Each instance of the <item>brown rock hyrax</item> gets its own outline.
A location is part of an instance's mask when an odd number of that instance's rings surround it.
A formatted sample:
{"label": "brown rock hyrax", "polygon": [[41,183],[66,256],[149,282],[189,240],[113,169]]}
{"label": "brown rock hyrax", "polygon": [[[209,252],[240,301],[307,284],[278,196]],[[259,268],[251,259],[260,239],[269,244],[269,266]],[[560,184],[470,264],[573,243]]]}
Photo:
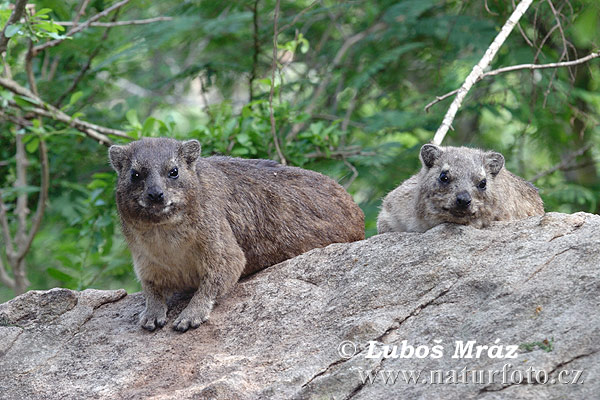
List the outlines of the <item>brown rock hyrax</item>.
{"label": "brown rock hyrax", "polygon": [[294,167],[287,167],[268,160],[248,160],[216,156],[201,159],[199,142],[195,140],[181,142],[173,139],[156,138],[137,141],[124,146],[112,146],[109,150],[111,164],[118,173],[116,200],[123,231],[131,250],[135,272],[141,283],[146,299],[146,308],[140,319],[141,326],[149,330],[166,325],[166,299],[171,293],[190,290],[195,292],[190,302],[173,323],[174,329],[181,331],[197,327],[207,319],[217,297],[227,292],[239,278],[315,248],[338,242],[349,242],[364,239],[364,214],[346,191],[331,179],[318,173]]}
{"label": "brown rock hyrax", "polygon": [[393,232],[423,232],[442,223],[454,223],[473,226],[479,228],[486,227],[493,221],[503,221],[523,218],[544,213],[543,203],[536,188],[532,184],[513,174],[504,167],[504,158],[500,153],[462,147],[443,147],[427,144],[421,148],[420,155],[422,166],[421,171],[407,180],[385,197],[377,223],[378,233]]}

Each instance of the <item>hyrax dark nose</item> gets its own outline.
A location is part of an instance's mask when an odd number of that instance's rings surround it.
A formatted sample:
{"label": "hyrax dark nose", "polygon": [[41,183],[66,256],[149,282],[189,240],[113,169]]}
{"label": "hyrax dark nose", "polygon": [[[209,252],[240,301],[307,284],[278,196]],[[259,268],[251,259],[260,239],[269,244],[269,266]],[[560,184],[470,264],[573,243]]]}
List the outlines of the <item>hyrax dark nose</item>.
{"label": "hyrax dark nose", "polygon": [[160,188],[156,187],[150,187],[147,192],[147,196],[150,201],[154,203],[162,203],[164,200],[164,194]]}
{"label": "hyrax dark nose", "polygon": [[471,201],[471,197],[469,193],[465,191],[458,193],[456,199],[456,204],[458,208],[462,208],[465,209],[470,205]]}

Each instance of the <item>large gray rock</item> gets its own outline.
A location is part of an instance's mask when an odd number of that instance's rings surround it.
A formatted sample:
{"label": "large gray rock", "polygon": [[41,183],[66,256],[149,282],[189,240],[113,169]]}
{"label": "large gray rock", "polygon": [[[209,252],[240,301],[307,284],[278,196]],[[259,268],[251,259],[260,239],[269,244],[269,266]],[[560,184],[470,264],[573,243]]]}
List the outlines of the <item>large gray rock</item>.
{"label": "large gray rock", "polygon": [[[182,335],[167,327],[153,333],[142,330],[136,322],[144,304],[141,293],[126,295],[125,291],[69,290],[32,291],[0,306],[0,399],[132,399],[143,398],[166,399],[394,399],[591,399],[600,397],[600,216],[581,213],[570,215],[552,213],[513,223],[498,223],[485,230],[446,224],[424,233],[385,234],[351,244],[337,244],[310,252],[256,274],[241,283],[213,311],[210,322]],[[473,358],[452,358],[458,345],[469,346],[469,340],[477,345],[498,346],[485,349],[478,358],[473,347]],[[397,357],[379,357],[384,348],[397,346]],[[171,321],[186,301],[175,301],[169,316]],[[409,371],[422,372],[417,383],[407,383]],[[577,384],[550,384],[560,377],[568,382],[578,378]],[[546,378],[539,371],[546,370],[549,384],[535,383]],[[400,357],[409,354],[411,346],[420,357]],[[373,384],[368,381],[367,373],[376,373]],[[506,357],[519,345],[516,358]],[[490,384],[489,371],[498,371]]]}

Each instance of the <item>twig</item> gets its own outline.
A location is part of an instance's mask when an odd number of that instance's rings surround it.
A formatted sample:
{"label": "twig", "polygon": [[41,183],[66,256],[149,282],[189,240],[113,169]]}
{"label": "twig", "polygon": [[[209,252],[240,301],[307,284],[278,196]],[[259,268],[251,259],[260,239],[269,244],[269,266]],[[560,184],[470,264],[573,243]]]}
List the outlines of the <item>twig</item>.
{"label": "twig", "polygon": [[478,64],[474,66],[471,72],[467,77],[458,92],[435,135],[432,142],[434,144],[440,145],[451,126],[454,119],[459,108],[470,89],[483,74],[485,69],[490,63],[516,24],[531,4],[533,0],[522,0],[502,28],[500,32],[496,37]]}
{"label": "twig", "polygon": [[572,66],[584,63],[593,59],[600,57],[600,52],[595,52],[583,57],[575,60],[569,61],[552,63],[544,64],[523,64],[501,68],[488,72],[482,75],[482,78],[497,75],[501,73],[509,72],[524,69],[531,69],[529,70],[555,68]]}
{"label": "twig", "polygon": [[251,73],[249,79],[249,99],[250,103],[254,98],[253,85],[254,80],[256,79],[258,66],[258,58],[260,50],[259,34],[258,17],[258,4],[259,0],[255,0],[253,4],[252,13],[253,11],[253,57]]}
{"label": "twig", "polygon": [[14,247],[13,245],[8,222],[8,218],[6,212],[6,207],[2,198],[2,193],[0,190],[0,224],[2,228],[2,233],[3,239],[5,243],[7,257],[10,258],[14,257]]}
{"label": "twig", "polygon": [[[75,90],[91,66],[93,60],[100,52],[107,38],[111,28],[107,27],[101,39],[99,44],[92,52],[87,59],[86,63],[72,83],[70,87],[58,98],[54,105],[59,108],[66,97]],[[117,10],[113,17],[113,22],[117,19],[119,14],[119,10]]]}
{"label": "twig", "polygon": [[[363,31],[351,36],[346,39],[336,54],[331,64],[330,73],[323,77],[316,91],[312,96],[312,100],[305,109],[305,112],[310,115],[317,105],[317,103],[328,85],[331,78],[331,72],[335,70],[342,60],[346,53],[351,47],[365,38],[369,35],[387,27],[387,24],[382,22],[378,22],[367,29]],[[306,123],[298,123],[293,126],[286,139],[289,141],[294,139],[298,133],[302,130]]]}
{"label": "twig", "polygon": [[[559,15],[558,11],[555,9],[554,5],[551,0],[546,0],[553,14],[561,36],[563,44],[563,50],[560,57],[559,56],[559,61],[562,61],[566,57],[568,58],[568,42],[566,39],[565,35]],[[569,70],[569,74],[570,74],[572,79],[574,79],[572,71]]]}
{"label": "twig", "polygon": [[[41,182],[38,202],[29,232],[25,234],[27,226],[23,216],[23,226],[18,228],[22,235],[17,235],[17,240],[18,252],[12,261],[12,265],[16,267],[14,271],[16,286],[23,285],[21,288],[15,287],[16,291],[24,290],[26,285],[24,282],[25,274],[23,260],[30,248],[36,233],[38,232],[43,217],[48,196],[49,182],[49,164],[46,144],[43,137],[40,137],[39,143],[39,147],[41,170]],[[32,63],[32,55],[33,43],[31,40],[26,58],[26,70],[30,86],[34,95],[38,96],[37,86],[33,72]],[[22,144],[19,146],[20,135],[17,135],[17,167],[21,162],[24,169],[28,165]],[[26,181],[23,170],[22,187],[26,186]],[[23,194],[25,206],[27,209],[27,193]],[[17,215],[20,209],[17,205]],[[21,275],[22,279],[18,279],[18,275]],[[19,152],[22,153],[19,158]],[[27,215],[27,211],[23,213]]]}
{"label": "twig", "polygon": [[[79,130],[98,142],[107,146],[111,145],[111,141],[106,135],[119,137],[132,140],[125,132],[119,130],[108,128],[84,121],[70,116],[53,106],[45,102],[26,88],[22,87],[16,82],[10,79],[0,77],[0,85],[16,94],[29,98],[41,107],[26,108],[30,111],[37,115],[51,118],[64,123]],[[10,104],[16,106],[15,102]]]}
{"label": "twig", "polygon": [[79,8],[75,17],[72,22],[73,27],[74,26],[78,25],[79,22],[81,18],[85,12],[90,0],[83,0]]}
{"label": "twig", "polygon": [[[113,11],[127,4],[131,0],[122,0],[101,12],[95,15],[89,19],[85,22],[75,26],[66,33],[64,37],[69,37],[89,27],[92,23],[105,16],[109,14]],[[33,56],[37,55],[39,52],[51,47],[54,47],[66,39],[64,38],[46,42],[33,48]]]}
{"label": "twig", "polygon": [[271,71],[271,81],[269,99],[270,123],[271,127],[271,131],[273,138],[276,150],[282,164],[285,165],[288,163],[284,156],[279,145],[279,141],[277,136],[276,127],[274,116],[273,104],[273,100],[275,81],[275,74],[277,67],[277,42],[278,32],[277,25],[279,16],[280,6],[280,0],[277,0],[275,5],[274,22],[273,47],[273,55]]}
{"label": "twig", "polygon": [[[477,79],[476,83],[485,78],[491,76],[500,75],[498,74],[509,72],[526,69],[533,70],[566,67],[582,64],[596,58],[600,57],[600,52],[595,52],[581,58],[571,61],[542,64],[523,64],[500,68],[495,70],[489,71],[483,74]],[[441,96],[437,96],[436,99],[425,106],[425,111],[429,111],[430,108],[437,103],[457,93],[461,89],[456,89]]]}
{"label": "twig", "polygon": [[0,54],[4,53],[6,50],[8,42],[10,39],[5,36],[5,32],[8,27],[9,26],[19,22],[25,10],[26,5],[28,0],[17,0],[14,8],[0,35]]}
{"label": "twig", "polygon": [[570,167],[570,163],[578,157],[582,155],[592,147],[592,143],[588,143],[588,144],[570,154],[564,159],[559,163],[555,165],[549,169],[541,172],[534,176],[530,181],[534,182],[545,176],[546,176],[558,170],[562,170],[566,168]]}
{"label": "twig", "polygon": [[325,153],[318,150],[314,152],[305,154],[305,157],[311,159],[324,158],[328,159],[333,158],[340,159],[344,159],[348,157],[359,156],[375,156],[376,152],[363,151],[362,149],[358,148],[348,147],[348,148],[332,151],[328,153]]}
{"label": "twig", "polygon": [[[118,21],[110,22],[94,22],[89,24],[89,27],[105,27],[107,28],[124,26],[139,25],[149,24],[162,21],[172,21],[174,17],[162,16],[161,17],[157,17],[145,19],[137,20]],[[70,21],[60,21],[58,22],[54,22],[55,24],[63,26],[73,26],[77,25]]]}
{"label": "twig", "polygon": [[283,32],[289,28],[295,25],[298,20],[299,20],[301,16],[311,9],[313,7],[319,3],[319,0],[315,0],[315,1],[305,8],[298,13],[289,24],[287,24],[281,27],[278,32],[279,33]]}
{"label": "twig", "polygon": [[459,89],[456,89],[452,91],[445,94],[441,96],[436,96],[436,99],[429,103],[424,107],[424,112],[429,112],[430,108],[434,105],[446,99],[447,98],[452,96],[458,93]]}
{"label": "twig", "polygon": [[357,169],[349,162],[344,158],[343,157],[343,161],[346,166],[350,169],[352,173],[352,177],[342,186],[346,189],[348,189],[358,176],[359,174]]}

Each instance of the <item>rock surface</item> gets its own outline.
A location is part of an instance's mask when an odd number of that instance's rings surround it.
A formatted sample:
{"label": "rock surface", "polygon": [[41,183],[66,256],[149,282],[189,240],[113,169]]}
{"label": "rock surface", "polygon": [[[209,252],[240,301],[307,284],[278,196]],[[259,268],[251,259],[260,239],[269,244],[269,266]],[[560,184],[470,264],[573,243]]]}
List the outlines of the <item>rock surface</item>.
{"label": "rock surface", "polygon": [[[136,323],[143,306],[142,294],[126,295],[125,291],[73,290],[31,291],[0,306],[0,399],[9,399],[350,399],[593,399],[600,393],[600,216],[581,213],[570,215],[552,213],[513,223],[498,223],[485,230],[453,225],[441,225],[425,233],[384,234],[353,244],[337,244],[317,249],[256,274],[237,285],[233,292],[216,306],[209,321],[197,329],[180,335],[168,326],[155,332],[145,332]],[[483,350],[480,357],[466,358],[452,358],[460,342],[477,341],[475,345],[498,346]],[[492,384],[490,378],[462,370],[498,371]],[[173,301],[170,320],[185,306],[185,300]],[[546,370],[549,384],[535,384],[538,370]],[[378,357],[387,347],[397,346],[397,357]],[[422,372],[416,384],[405,381],[410,370]],[[574,384],[550,384],[561,374],[566,381],[579,380]],[[379,371],[373,383],[367,380],[368,371]],[[507,358],[512,347],[518,345],[517,358]],[[409,353],[411,345],[419,357],[399,357]],[[431,385],[432,370],[441,381]],[[527,384],[529,367],[534,382]],[[510,383],[522,376],[522,384]]]}

